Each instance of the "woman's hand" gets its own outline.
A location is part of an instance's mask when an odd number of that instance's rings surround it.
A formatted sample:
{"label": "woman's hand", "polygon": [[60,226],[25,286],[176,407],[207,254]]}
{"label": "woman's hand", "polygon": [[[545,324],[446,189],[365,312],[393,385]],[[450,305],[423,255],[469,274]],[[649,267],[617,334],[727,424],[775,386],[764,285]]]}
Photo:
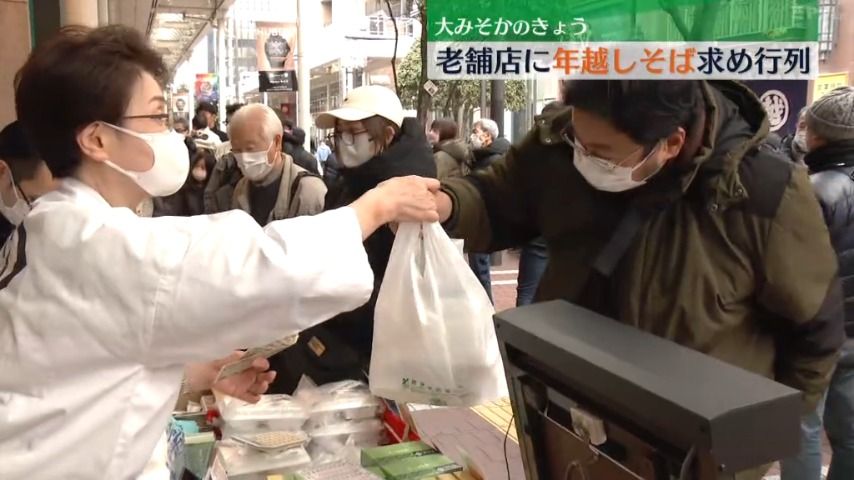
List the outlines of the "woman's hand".
{"label": "woman's hand", "polygon": [[277,373],[269,370],[270,366],[268,361],[263,358],[256,358],[247,370],[214,383],[215,380],[223,366],[239,360],[245,353],[238,351],[224,358],[209,362],[188,364],[185,369],[185,375],[190,388],[194,391],[205,391],[211,389],[215,389],[227,395],[252,403],[259,401],[260,395],[265,394]]}
{"label": "woman's hand", "polygon": [[368,192],[351,205],[357,213],[362,228],[363,238],[366,238],[382,225],[394,222],[434,222],[439,220],[436,202],[436,195],[439,190],[440,184],[438,180],[412,176],[395,178],[384,182]]}

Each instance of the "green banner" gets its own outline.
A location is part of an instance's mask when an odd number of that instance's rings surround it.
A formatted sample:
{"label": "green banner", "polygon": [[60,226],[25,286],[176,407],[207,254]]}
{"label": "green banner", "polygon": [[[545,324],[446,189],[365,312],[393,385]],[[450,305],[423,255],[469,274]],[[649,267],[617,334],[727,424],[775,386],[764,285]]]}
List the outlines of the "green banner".
{"label": "green banner", "polygon": [[735,41],[740,42],[816,42],[818,38],[818,0],[466,0],[427,0],[428,40],[451,42],[607,42],[634,41],[683,42]]}

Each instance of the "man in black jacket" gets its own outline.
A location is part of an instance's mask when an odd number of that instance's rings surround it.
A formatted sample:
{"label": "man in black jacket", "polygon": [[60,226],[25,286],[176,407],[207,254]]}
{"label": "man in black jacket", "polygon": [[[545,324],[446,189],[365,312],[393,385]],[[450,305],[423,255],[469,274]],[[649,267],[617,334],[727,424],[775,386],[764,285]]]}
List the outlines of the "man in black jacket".
{"label": "man in black jacket", "polygon": [[804,418],[802,425],[802,451],[798,457],[782,462],[782,480],[820,479],[822,462],[821,437],[823,424],[832,447],[833,456],[827,480],[854,479],[854,87],[841,87],[818,99],[805,113],[805,141],[808,153],[803,158],[810,171],[810,177],[824,215],[839,262],[839,276],[843,286],[844,299],[845,327],[848,338],[842,350],[842,354],[828,389],[825,402]]}
{"label": "man in black jacket", "polygon": [[293,159],[295,164],[316,175],[320,175],[316,158],[304,148],[306,133],[303,129],[296,127],[289,133],[286,129],[283,134],[283,152],[289,154]]}
{"label": "man in black jacket", "polygon": [[208,122],[207,127],[220,138],[221,142],[225,142],[229,140],[228,135],[219,128],[218,110],[216,105],[210,102],[200,102],[196,109],[196,115],[202,114]]}

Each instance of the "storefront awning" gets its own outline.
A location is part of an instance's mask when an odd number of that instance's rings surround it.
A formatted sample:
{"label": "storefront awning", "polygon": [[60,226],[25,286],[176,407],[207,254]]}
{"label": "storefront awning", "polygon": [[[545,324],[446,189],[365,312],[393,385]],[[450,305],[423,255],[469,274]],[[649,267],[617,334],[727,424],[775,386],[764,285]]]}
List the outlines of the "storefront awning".
{"label": "storefront awning", "polygon": [[162,55],[169,71],[174,73],[179,64],[188,57],[193,48],[215,24],[218,18],[222,18],[235,0],[112,0],[109,5],[110,22],[132,26],[146,33],[153,45]]}

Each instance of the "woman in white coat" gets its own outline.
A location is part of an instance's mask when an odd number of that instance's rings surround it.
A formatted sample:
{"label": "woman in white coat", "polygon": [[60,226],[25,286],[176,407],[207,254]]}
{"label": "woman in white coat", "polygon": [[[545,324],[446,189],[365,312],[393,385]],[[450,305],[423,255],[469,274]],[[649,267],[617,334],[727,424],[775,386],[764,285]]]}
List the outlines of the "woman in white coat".
{"label": "woman in white coat", "polygon": [[0,282],[0,478],[126,479],[138,476],[165,426],[179,391],[184,365],[223,357],[236,348],[258,345],[292,334],[367,302],[373,287],[371,270],[361,241],[375,230],[392,221],[435,221],[434,181],[412,178],[392,180],[367,193],[350,206],[318,215],[274,222],[263,229],[243,211],[188,218],[139,218],[132,209],[148,197],[172,195],[185,182],[189,165],[183,137],[168,131],[165,99],[160,84],[166,71],[160,58],[134,30],[115,26],[96,29],[69,28],[33,52],[19,74],[16,89],[17,114],[54,176],[62,180],[60,189],[41,197],[22,225],[14,267],[4,270]]}

